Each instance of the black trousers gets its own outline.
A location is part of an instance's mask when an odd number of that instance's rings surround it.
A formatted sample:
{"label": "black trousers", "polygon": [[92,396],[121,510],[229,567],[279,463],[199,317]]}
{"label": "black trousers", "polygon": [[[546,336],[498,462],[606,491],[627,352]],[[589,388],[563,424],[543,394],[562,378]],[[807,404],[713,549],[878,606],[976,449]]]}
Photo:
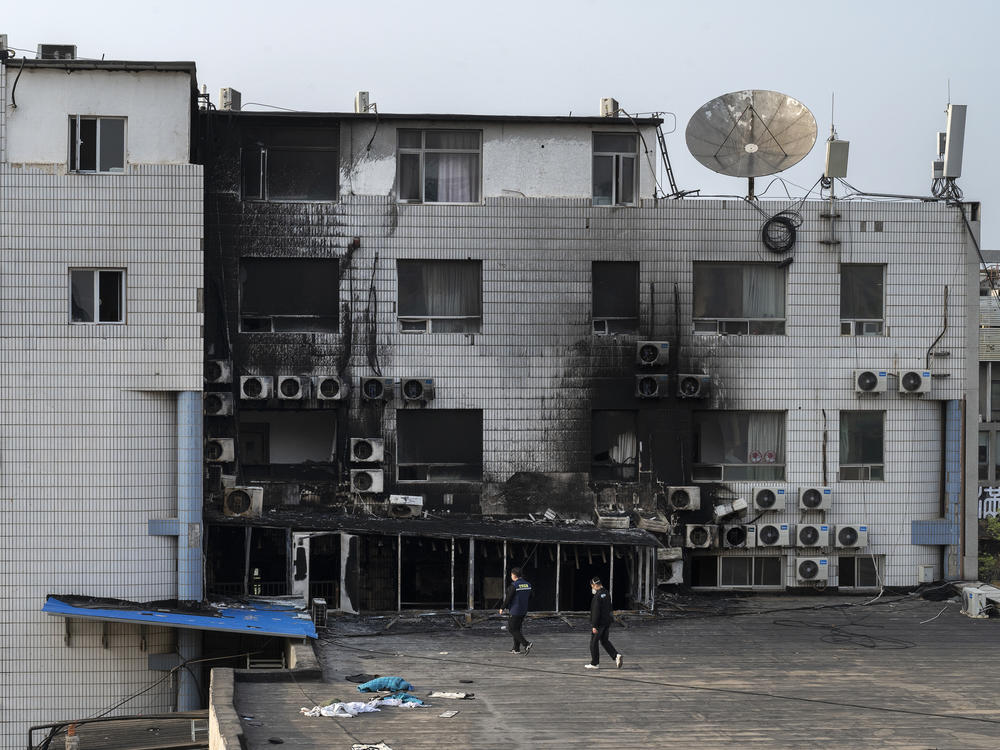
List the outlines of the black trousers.
{"label": "black trousers", "polygon": [[523,646],[527,646],[529,642],[523,635],[521,631],[522,625],[525,615],[510,615],[508,626],[508,630],[513,639],[513,646],[515,650],[519,650]]}
{"label": "black trousers", "polygon": [[595,627],[598,632],[591,634],[590,646],[591,656],[591,664],[595,665],[599,665],[599,645],[604,647],[606,651],[613,659],[617,657],[618,652],[610,641],[608,633],[609,633],[610,624]]}

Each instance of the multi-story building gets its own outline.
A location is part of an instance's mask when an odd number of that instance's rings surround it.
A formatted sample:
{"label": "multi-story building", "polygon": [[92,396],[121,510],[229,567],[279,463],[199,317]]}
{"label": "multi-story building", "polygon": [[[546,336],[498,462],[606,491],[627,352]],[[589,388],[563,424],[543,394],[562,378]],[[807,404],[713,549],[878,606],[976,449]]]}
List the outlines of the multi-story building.
{"label": "multi-story building", "polygon": [[[158,653],[197,653],[189,635],[170,628],[49,616],[42,611],[50,594],[139,601],[201,599],[201,425],[203,169],[191,160],[196,76],[194,63],[87,61],[64,49],[65,59],[40,59],[52,51],[45,47],[37,59],[14,59],[4,49],[0,75],[0,497],[2,591],[0,657],[3,664],[2,747],[24,747],[27,726],[95,714],[140,691],[119,713],[168,711],[178,704],[176,680],[154,667]],[[198,704],[197,690],[187,684],[187,707]]]}
{"label": "multi-story building", "polygon": [[[824,586],[853,590],[967,575],[975,565],[975,514],[968,514],[976,392],[967,385],[974,368],[978,260],[970,233],[978,232],[978,205],[925,201],[748,201],[727,198],[663,200],[655,178],[657,119],[241,112],[235,109],[205,114],[202,128],[206,178],[206,435],[208,443],[206,574],[208,592],[312,595],[344,610],[493,607],[509,566],[526,566],[539,609],[579,609],[589,576],[610,576],[617,607],[646,607],[658,579],[711,588]],[[544,516],[613,520],[632,510],[667,529],[665,544],[686,547],[683,560],[655,573],[647,535],[546,522]],[[761,243],[761,228],[780,212],[781,242]],[[724,514],[741,497],[749,511]]]}

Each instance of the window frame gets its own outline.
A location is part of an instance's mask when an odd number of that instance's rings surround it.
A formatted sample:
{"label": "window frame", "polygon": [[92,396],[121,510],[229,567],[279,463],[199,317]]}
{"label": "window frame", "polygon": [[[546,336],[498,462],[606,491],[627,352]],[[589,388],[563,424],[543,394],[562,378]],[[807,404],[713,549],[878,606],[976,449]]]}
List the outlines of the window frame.
{"label": "window frame", "polygon": [[[728,261],[692,261],[692,333],[696,335],[715,335],[786,336],[788,317],[788,269],[773,263]],[[696,269],[700,266],[729,266],[741,269],[741,273],[751,267],[768,267],[780,270],[783,278],[782,317],[700,317],[696,316],[699,286],[695,281]],[[780,328],[780,330],[759,330],[768,327]]]}
{"label": "window frame", "polygon": [[[398,484],[482,484],[485,469],[484,452],[483,448],[485,428],[484,413],[482,409],[463,409],[435,410],[442,411],[477,412],[479,424],[479,464],[469,462],[426,460],[417,462],[400,460],[401,444],[399,425],[399,413],[431,413],[425,410],[418,411],[414,410],[397,409],[395,458],[395,479]],[[450,477],[434,475],[434,470],[448,470],[462,467],[479,470],[475,477],[469,476]],[[402,476],[404,470],[424,470],[423,477]]]}
{"label": "window frame", "polygon": [[[397,194],[396,199],[398,203],[413,205],[481,205],[483,201],[483,130],[474,128],[398,128],[396,132],[396,176]],[[428,153],[435,154],[476,154],[478,158],[478,183],[476,187],[476,199],[469,201],[427,201],[425,194],[426,187],[425,178],[425,157]],[[478,149],[458,149],[430,148],[426,146],[426,136],[428,132],[443,133],[453,132],[476,133],[478,138]],[[418,181],[420,193],[419,199],[403,198],[400,194],[400,187],[403,181],[403,155],[416,155],[418,159]],[[403,133],[420,133],[421,147],[400,146],[400,137]]]}
{"label": "window frame", "polygon": [[[127,289],[126,278],[126,268],[90,267],[69,267],[67,276],[68,282],[68,324],[73,325],[125,325],[127,321],[126,293]],[[95,304],[94,311],[96,320],[73,320],[73,274],[78,272],[88,272],[92,274],[93,288],[94,295],[93,299]],[[119,286],[120,320],[100,320],[100,273],[117,273],[120,277]]]}
{"label": "window frame", "polygon": [[[591,327],[593,335],[612,335],[616,334],[629,335],[638,333],[640,325],[641,313],[641,263],[637,261],[591,261]],[[631,292],[634,296],[634,316],[604,316],[598,317],[596,309],[597,297],[596,291],[598,287],[597,281],[598,275],[597,270],[599,266],[627,266],[634,267],[634,277],[635,287]],[[616,325],[612,326],[619,330],[612,330],[608,323],[614,321]]]}
{"label": "window frame", "polygon": [[[887,411],[873,409],[869,410],[840,410],[838,417],[838,481],[886,481],[885,470],[886,425]],[[878,463],[844,463],[844,457],[839,445],[843,440],[845,416],[866,414],[870,413],[881,414],[881,447],[882,461]],[[849,474],[857,474],[861,476],[844,476],[846,468]]]}
{"label": "window frame", "polygon": [[[269,196],[268,169],[268,153],[272,151],[299,152],[314,152],[331,153],[337,159],[340,150],[336,147],[326,146],[294,146],[254,144],[252,146],[244,146],[241,150],[240,188],[242,201],[263,203],[337,203],[340,199],[340,177],[338,168],[335,184],[335,195],[331,198],[273,198]],[[258,195],[249,195],[246,190],[245,155],[256,151],[259,160]]]}
{"label": "window frame", "polygon": [[[591,168],[592,180],[592,206],[603,207],[638,206],[640,202],[640,172],[639,168],[640,139],[638,132],[605,132],[593,131],[592,136]],[[598,158],[608,158],[612,158],[612,193],[610,197],[610,202],[598,202],[596,192],[597,185],[595,172]],[[622,151],[599,151],[597,147],[597,139],[601,136],[621,136],[630,134],[635,140],[635,151],[630,153]],[[631,158],[633,162],[632,167],[632,201],[621,201],[621,194],[623,185],[622,176],[622,158]]]}
{"label": "window frame", "polygon": [[[272,257],[242,256],[239,260],[237,281],[238,285],[238,331],[243,334],[318,334],[339,333],[341,324],[340,305],[340,291],[341,273],[340,260],[336,258],[302,257]],[[315,313],[298,313],[294,314],[245,312],[244,271],[248,264],[261,263],[281,263],[294,261],[331,263],[336,267],[336,283],[331,286],[332,292],[337,295],[337,315],[322,315]],[[333,323],[324,327],[315,326],[310,328],[275,326],[275,320],[290,321],[333,321]],[[268,328],[256,328],[246,325],[250,321],[267,321]]]}
{"label": "window frame", "polygon": [[[782,590],[787,586],[786,582],[788,574],[784,556],[779,554],[766,555],[758,554],[738,554],[734,555],[716,554],[696,555],[691,559],[716,558],[715,583],[712,585],[691,585],[692,589],[699,590],[749,590],[772,591]],[[727,584],[723,582],[723,570],[727,561],[749,560],[749,583],[744,584],[740,583]],[[756,583],[758,570],[758,561],[773,560],[777,561],[778,573],[778,583]]]}
{"label": "window frame", "polygon": [[[69,152],[68,157],[68,172],[76,174],[124,174],[128,165],[128,117],[115,115],[85,115],[70,115],[67,123]],[[122,151],[121,156],[122,166],[104,170],[100,169],[101,161],[101,125],[102,121],[122,121]],[[81,136],[81,121],[95,120],[95,169],[83,169],[79,167],[81,146],[83,142]],[[77,138],[72,138],[75,132]]]}
{"label": "window frame", "polygon": [[[479,259],[398,258],[396,262],[396,315],[399,333],[410,335],[416,335],[432,333],[463,335],[482,333],[483,321],[483,261]],[[400,265],[405,263],[419,264],[424,263],[441,263],[474,264],[478,269],[478,287],[479,315],[404,315],[402,309],[400,287]],[[434,331],[434,320],[445,321],[467,320],[480,322],[475,330],[463,331]],[[423,327],[418,327],[420,323],[424,323]]]}
{"label": "window frame", "polygon": [[[856,555],[840,555],[837,559],[837,589],[870,590],[876,590],[880,588],[879,581],[884,580],[884,573],[885,555],[858,554]],[[870,585],[858,585],[858,579],[858,560],[871,560],[874,566],[875,582]],[[851,584],[845,584],[842,579],[842,567],[844,560],[853,560],[854,569]]]}
{"label": "window frame", "polygon": [[[639,453],[638,410],[632,409],[592,409],[590,413],[590,426],[591,430],[589,474],[592,482],[633,483],[639,482]],[[628,461],[616,462],[610,457],[603,461],[596,461],[594,451],[594,433],[597,414],[604,415],[604,419],[613,420],[612,414],[626,419],[630,416],[631,422],[632,435],[635,441],[635,455]],[[616,469],[620,476],[611,476]],[[595,467],[606,470],[595,472]]]}
{"label": "window frame", "polygon": [[[693,440],[692,479],[693,483],[706,482],[733,481],[763,483],[783,483],[787,481],[788,463],[788,410],[713,409],[694,410],[692,416]],[[783,446],[782,461],[778,462],[776,454],[774,461],[768,462],[762,457],[760,461],[753,462],[748,455],[748,462],[713,463],[699,462],[701,448],[699,431],[700,427],[699,418],[703,414],[746,414],[751,418],[755,415],[781,415],[783,419]],[[767,467],[773,467],[780,470],[774,477],[748,478],[737,474]],[[727,476],[727,467],[732,473],[736,476]],[[748,419],[747,429],[749,433],[751,425]],[[710,473],[705,470],[716,470]],[[747,440],[749,444],[749,434]]]}
{"label": "window frame", "polygon": [[[841,300],[840,315],[840,336],[888,336],[888,328],[886,324],[886,291],[887,265],[883,263],[842,263],[839,267]],[[882,272],[881,287],[881,318],[844,317],[843,300],[844,268],[860,268],[858,267],[880,268]]]}

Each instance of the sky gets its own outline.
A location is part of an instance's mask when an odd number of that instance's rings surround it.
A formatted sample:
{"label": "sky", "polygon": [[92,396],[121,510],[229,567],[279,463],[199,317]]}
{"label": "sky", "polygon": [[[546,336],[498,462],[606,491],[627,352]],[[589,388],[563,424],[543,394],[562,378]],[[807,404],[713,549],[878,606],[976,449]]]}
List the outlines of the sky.
{"label": "sky", "polygon": [[[702,104],[726,92],[771,88],[798,99],[814,113],[819,129],[817,145],[799,164],[780,174],[764,197],[802,196],[822,173],[832,108],[839,137],[851,142],[848,181],[862,191],[928,196],[937,132],[945,130],[947,102],[968,106],[963,175],[958,181],[967,199],[983,202],[982,247],[1000,250],[1000,222],[992,222],[994,205],[1000,211],[1000,152],[994,147],[1000,118],[998,34],[1000,1],[967,0],[951,3],[923,0],[841,0],[837,2],[626,0],[509,0],[503,3],[387,0],[379,3],[288,0],[102,2],[98,4],[48,0],[43,4],[9,3],[1,19],[10,46],[34,52],[37,43],[76,43],[80,57],[147,60],[193,60],[215,103],[222,86],[241,90],[244,102],[315,111],[352,111],[354,92],[366,89],[381,112],[537,115],[597,115],[600,97],[612,96],[630,113],[665,112],[666,139],[678,187],[713,194],[746,195],[746,181],[713,173],[689,156],[683,134],[689,120]],[[772,178],[757,178],[757,193],[766,189]]]}

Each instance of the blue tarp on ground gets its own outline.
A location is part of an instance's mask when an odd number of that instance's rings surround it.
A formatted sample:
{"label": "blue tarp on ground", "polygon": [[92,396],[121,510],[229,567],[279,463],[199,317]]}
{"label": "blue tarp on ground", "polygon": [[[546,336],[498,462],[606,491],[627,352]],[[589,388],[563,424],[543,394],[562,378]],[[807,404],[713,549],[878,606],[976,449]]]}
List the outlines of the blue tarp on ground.
{"label": "blue tarp on ground", "polygon": [[201,612],[155,607],[144,608],[141,604],[121,603],[130,605],[118,607],[88,602],[82,597],[61,597],[49,595],[41,611],[51,615],[84,619],[144,624],[161,626],[299,638],[317,638],[316,628],[306,612],[290,607],[275,604],[261,603],[238,607],[222,606]]}

